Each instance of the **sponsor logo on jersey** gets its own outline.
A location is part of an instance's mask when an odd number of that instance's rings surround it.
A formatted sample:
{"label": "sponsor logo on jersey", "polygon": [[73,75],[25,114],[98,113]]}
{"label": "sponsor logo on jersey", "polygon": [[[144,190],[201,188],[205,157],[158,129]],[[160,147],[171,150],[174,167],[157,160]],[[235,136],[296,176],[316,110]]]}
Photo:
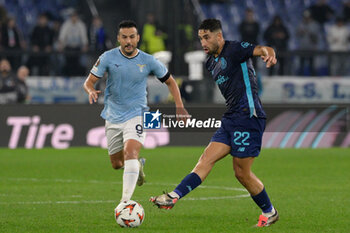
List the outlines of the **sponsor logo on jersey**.
{"label": "sponsor logo on jersey", "polygon": [[229,79],[227,76],[219,75],[216,81],[215,82],[219,85],[220,85],[225,82]]}
{"label": "sponsor logo on jersey", "polygon": [[249,42],[241,42],[241,46],[244,48],[246,48],[251,45]]}

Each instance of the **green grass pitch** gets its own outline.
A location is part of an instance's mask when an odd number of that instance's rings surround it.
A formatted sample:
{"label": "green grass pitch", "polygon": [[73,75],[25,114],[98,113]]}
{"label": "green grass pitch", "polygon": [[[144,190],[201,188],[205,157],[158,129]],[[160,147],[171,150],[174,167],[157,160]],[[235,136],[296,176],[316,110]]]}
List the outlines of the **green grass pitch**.
{"label": "green grass pitch", "polygon": [[144,186],[136,188],[133,199],[141,203],[145,210],[145,222],[137,229],[122,229],[115,223],[113,211],[121,196],[122,170],[112,170],[106,150],[91,148],[74,148],[66,150],[55,150],[51,149],[33,150],[18,149],[14,150],[0,149],[0,232],[144,232],[156,233],[161,232],[181,233],[204,232],[212,233],[221,232],[333,232],[350,232],[350,149],[264,149],[253,165],[253,170],[264,183],[271,200],[280,213],[280,221],[268,228],[260,229],[251,227],[257,222],[260,211],[233,176],[232,161],[230,155],[218,162],[207,179],[202,185],[176,204],[173,210],[159,210],[148,201],[150,196],[160,194],[164,190],[171,191],[192,169],[204,148],[198,147],[165,147],[152,150],[142,150],[141,155],[147,159],[145,170],[147,182]]}

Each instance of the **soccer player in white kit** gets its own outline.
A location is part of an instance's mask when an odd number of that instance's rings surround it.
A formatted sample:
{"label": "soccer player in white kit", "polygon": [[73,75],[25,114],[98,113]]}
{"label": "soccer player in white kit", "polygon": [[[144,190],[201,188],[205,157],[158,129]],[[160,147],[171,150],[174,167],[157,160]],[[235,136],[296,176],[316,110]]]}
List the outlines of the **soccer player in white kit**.
{"label": "soccer player in white kit", "polygon": [[136,183],[141,186],[144,182],[143,164],[144,160],[139,159],[139,153],[145,138],[142,121],[142,112],[148,110],[147,104],[146,89],[148,76],[152,73],[162,82],[166,84],[176,104],[176,113],[183,116],[188,115],[184,107],[178,87],[176,82],[165,66],[151,55],[137,49],[137,45],[139,41],[140,37],[138,33],[136,24],[132,21],[127,20],[120,23],[117,38],[120,46],[105,52],[101,55],[93,67],[84,84],[84,89],[88,93],[90,104],[96,102],[101,91],[94,88],[95,84],[106,73],[108,74],[104,98],[104,108],[100,116],[105,119],[105,127],[109,153],[112,166],[115,170],[124,167],[123,180],[123,190],[121,202],[130,200],[135,189]]}

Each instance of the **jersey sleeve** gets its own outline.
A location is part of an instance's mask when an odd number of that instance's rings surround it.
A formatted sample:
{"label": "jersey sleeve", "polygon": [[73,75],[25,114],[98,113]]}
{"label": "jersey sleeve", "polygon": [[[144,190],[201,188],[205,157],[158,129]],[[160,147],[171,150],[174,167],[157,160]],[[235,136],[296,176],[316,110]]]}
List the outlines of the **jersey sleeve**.
{"label": "jersey sleeve", "polygon": [[243,41],[241,42],[235,42],[234,47],[234,53],[235,59],[239,61],[239,63],[245,62],[247,60],[253,56],[253,52],[256,45],[250,44],[249,42],[245,42]]}
{"label": "jersey sleeve", "polygon": [[104,54],[102,54],[98,59],[94,65],[90,72],[94,75],[98,77],[98,78],[102,78],[104,74],[107,70],[107,62],[106,55]]}
{"label": "jersey sleeve", "polygon": [[163,63],[162,63],[158,60],[152,56],[151,59],[151,71],[157,78],[163,82],[165,81],[164,78],[168,76],[168,70]]}

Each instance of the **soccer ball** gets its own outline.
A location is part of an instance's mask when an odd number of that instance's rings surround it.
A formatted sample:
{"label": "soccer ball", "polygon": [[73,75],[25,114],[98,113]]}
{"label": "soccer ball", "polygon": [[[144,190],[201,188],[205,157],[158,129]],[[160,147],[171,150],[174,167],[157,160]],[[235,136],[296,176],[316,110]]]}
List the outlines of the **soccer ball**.
{"label": "soccer ball", "polygon": [[138,203],[132,200],[130,200],[126,202],[121,202],[115,209],[115,218],[117,223],[122,227],[126,227],[130,228],[137,227],[141,225],[144,219],[145,215],[143,207]]}

